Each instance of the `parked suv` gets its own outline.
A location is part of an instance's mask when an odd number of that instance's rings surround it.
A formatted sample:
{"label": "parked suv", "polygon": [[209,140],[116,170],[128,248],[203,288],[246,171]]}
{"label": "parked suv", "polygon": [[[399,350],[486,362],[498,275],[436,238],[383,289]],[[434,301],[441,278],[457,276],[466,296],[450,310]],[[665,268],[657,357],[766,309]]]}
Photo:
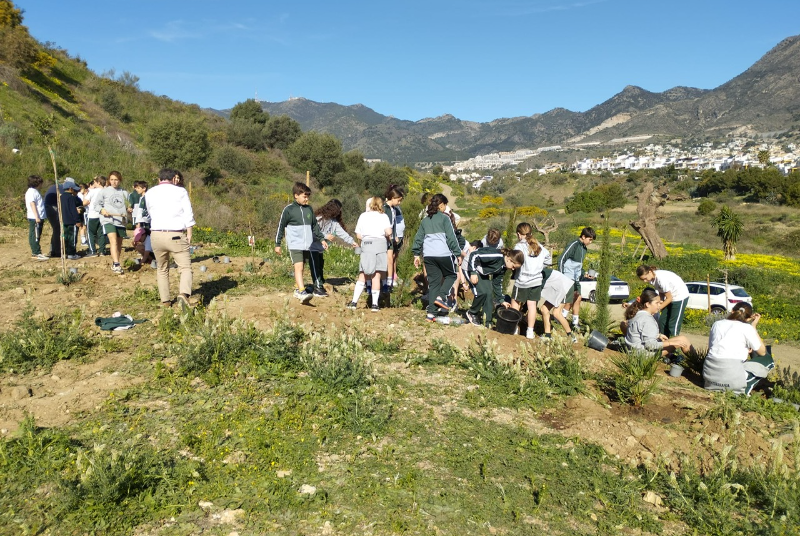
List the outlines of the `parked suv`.
{"label": "parked suv", "polygon": [[710,283],[710,287],[706,282],[699,282],[695,281],[686,283],[689,293],[689,297],[687,308],[694,309],[708,310],[709,301],[708,296],[710,292],[711,313],[721,313],[730,312],[736,304],[743,301],[752,304],[752,297],[740,286],[727,284],[728,293],[725,292],[726,284],[715,282]]}
{"label": "parked suv", "polygon": [[[623,301],[628,299],[630,295],[630,291],[628,283],[612,275],[610,279],[609,290],[609,299]],[[597,288],[596,272],[594,272],[595,278],[582,277],[580,281],[581,287],[581,298],[587,300],[592,303],[596,303],[596,286]]]}

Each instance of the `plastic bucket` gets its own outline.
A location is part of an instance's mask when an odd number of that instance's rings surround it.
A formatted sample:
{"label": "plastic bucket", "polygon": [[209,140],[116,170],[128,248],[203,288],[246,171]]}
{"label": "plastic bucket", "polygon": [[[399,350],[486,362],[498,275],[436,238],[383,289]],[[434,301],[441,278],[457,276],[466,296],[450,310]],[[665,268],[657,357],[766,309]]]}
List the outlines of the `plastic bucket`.
{"label": "plastic bucket", "polygon": [[497,332],[505,334],[513,334],[516,332],[517,326],[522,317],[520,312],[514,309],[501,307],[496,310],[497,321],[495,328]]}
{"label": "plastic bucket", "polygon": [[678,364],[671,364],[669,372],[670,376],[675,377],[680,377],[684,371],[684,367]]}
{"label": "plastic bucket", "polygon": [[592,349],[601,352],[607,347],[609,339],[596,330],[593,330],[589,336],[587,340],[587,346]]}

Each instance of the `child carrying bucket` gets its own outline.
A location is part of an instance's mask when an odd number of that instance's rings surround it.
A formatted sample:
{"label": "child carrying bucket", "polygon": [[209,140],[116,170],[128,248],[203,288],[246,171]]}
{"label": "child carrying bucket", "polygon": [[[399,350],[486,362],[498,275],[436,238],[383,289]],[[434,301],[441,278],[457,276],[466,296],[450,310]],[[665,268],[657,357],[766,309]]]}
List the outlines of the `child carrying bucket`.
{"label": "child carrying bucket", "polygon": [[470,323],[481,326],[481,318],[487,327],[491,327],[494,303],[493,298],[495,285],[501,282],[506,269],[515,270],[521,267],[524,262],[524,254],[518,250],[505,249],[499,250],[494,247],[484,247],[480,240],[471,243],[471,250],[463,262],[461,268],[469,283],[474,296],[471,306],[466,316]]}

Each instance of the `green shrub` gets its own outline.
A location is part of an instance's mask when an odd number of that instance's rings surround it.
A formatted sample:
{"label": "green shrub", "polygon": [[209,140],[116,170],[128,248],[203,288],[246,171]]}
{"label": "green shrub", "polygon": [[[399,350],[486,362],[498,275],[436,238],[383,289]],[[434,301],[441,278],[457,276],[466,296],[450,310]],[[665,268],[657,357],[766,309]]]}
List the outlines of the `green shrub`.
{"label": "green shrub", "polygon": [[51,318],[35,318],[35,308],[28,307],[16,323],[14,329],[0,335],[0,371],[26,372],[37,367],[49,368],[60,360],[81,358],[87,354],[92,344],[81,328],[82,315],[79,310],[61,313]]}
{"label": "green shrub", "polygon": [[614,391],[619,401],[636,406],[642,406],[650,397],[661,382],[661,377],[656,376],[661,360],[659,353],[633,349],[628,349],[610,358],[617,370],[611,375],[611,383]]}
{"label": "green shrub", "polygon": [[705,199],[701,202],[700,202],[697,208],[697,214],[701,216],[707,216],[712,214],[716,209],[716,203],[708,199]]}
{"label": "green shrub", "polygon": [[252,162],[246,155],[232,147],[226,146],[219,149],[216,153],[215,159],[218,166],[223,169],[231,173],[238,175],[247,175],[252,169]]}

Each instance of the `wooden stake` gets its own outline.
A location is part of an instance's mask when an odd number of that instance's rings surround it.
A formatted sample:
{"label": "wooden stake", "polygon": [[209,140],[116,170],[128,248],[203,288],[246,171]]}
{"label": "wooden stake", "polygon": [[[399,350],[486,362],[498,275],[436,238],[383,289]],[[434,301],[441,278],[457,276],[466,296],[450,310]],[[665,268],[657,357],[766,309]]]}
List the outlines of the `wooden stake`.
{"label": "wooden stake", "polygon": [[306,186],[310,186],[310,171],[307,171],[306,180]]}
{"label": "wooden stake", "polygon": [[66,281],[66,259],[65,246],[64,229],[62,217],[61,193],[59,189],[57,167],[54,152],[51,146],[48,143],[47,147],[51,160],[53,166],[57,200],[58,219],[60,231],[60,241],[62,270],[62,278]]}

